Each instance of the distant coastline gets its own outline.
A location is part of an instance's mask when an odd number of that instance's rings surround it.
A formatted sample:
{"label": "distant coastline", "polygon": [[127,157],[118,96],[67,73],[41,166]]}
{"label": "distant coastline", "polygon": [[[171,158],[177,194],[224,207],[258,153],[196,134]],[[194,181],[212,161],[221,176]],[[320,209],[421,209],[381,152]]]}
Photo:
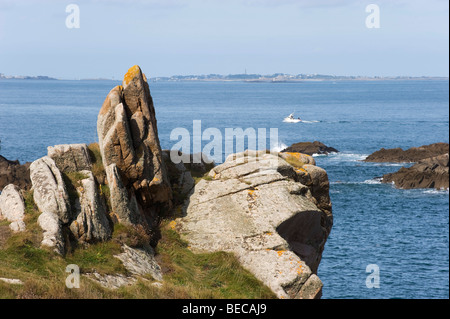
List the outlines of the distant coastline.
{"label": "distant coastline", "polygon": [[1,73],[0,74],[0,80],[3,79],[13,79],[38,80],[56,80],[58,79],[46,76],[38,75],[40,76],[24,76],[18,75],[20,76],[14,75],[5,75]]}
{"label": "distant coastline", "polygon": [[[348,76],[343,76],[316,74],[301,74],[295,75],[279,73],[269,75],[253,74],[238,74],[222,75],[218,74],[198,75],[176,75],[168,77],[157,77],[149,78],[149,81],[154,82],[213,82],[239,82],[262,83],[289,83],[313,81],[375,81],[398,80],[449,80],[449,77],[429,76],[421,76],[417,77],[407,76]],[[92,81],[115,81],[115,78],[96,78],[74,79],[60,79],[41,75],[37,76],[7,75],[0,73],[0,80],[4,79],[31,80],[69,80]]]}

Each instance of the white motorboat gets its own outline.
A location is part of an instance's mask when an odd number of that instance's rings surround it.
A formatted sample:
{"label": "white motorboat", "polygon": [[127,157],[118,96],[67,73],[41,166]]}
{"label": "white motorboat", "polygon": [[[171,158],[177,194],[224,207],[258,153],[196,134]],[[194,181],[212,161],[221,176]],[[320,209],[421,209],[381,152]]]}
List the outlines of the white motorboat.
{"label": "white motorboat", "polygon": [[294,118],[294,113],[293,113],[288,116],[289,117],[284,118],[283,122],[292,123],[298,123],[303,121],[298,117],[299,118]]}

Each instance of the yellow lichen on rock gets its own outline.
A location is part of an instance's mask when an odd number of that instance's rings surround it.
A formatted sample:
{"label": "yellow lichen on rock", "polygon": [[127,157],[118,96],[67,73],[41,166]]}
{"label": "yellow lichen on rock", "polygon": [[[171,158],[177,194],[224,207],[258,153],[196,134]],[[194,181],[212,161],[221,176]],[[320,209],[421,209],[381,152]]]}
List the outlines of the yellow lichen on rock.
{"label": "yellow lichen on rock", "polygon": [[134,66],[130,68],[124,76],[124,78],[123,82],[124,86],[128,85],[132,80],[132,79],[136,77],[140,74],[141,70],[139,66],[138,65],[134,65]]}

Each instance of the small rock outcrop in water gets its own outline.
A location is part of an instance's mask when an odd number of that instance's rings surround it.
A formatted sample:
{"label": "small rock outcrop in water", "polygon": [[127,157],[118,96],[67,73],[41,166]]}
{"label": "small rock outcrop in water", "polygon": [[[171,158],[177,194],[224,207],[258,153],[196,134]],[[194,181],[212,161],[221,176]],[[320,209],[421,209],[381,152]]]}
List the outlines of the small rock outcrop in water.
{"label": "small rock outcrop in water", "polygon": [[309,155],[320,154],[327,154],[335,152],[339,152],[338,150],[332,147],[329,147],[322,143],[318,141],[313,141],[315,142],[304,142],[296,143],[283,150],[282,152],[290,152],[301,153]]}
{"label": "small rock outcrop in water", "polygon": [[98,116],[97,128],[99,139],[99,144],[109,185],[113,185],[114,191],[111,192],[113,211],[117,212],[119,220],[123,222],[142,222],[136,215],[140,214],[152,229],[154,228],[160,215],[171,208],[172,194],[159,142],[155,112],[146,77],[137,66],[130,68],[124,78],[122,86],[118,86],[111,90],[103,104]]}
{"label": "small rock outcrop in water", "polygon": [[0,192],[6,185],[13,184],[17,186],[21,189],[28,190],[31,186],[29,167],[31,163],[26,163],[22,165],[17,161],[11,161],[7,159],[0,155]]}
{"label": "small rock outcrop in water", "polygon": [[[192,249],[200,251],[226,251],[234,253],[244,267],[248,269],[259,279],[267,285],[281,298],[318,298],[321,294],[322,283],[315,274],[318,268],[324,246],[332,225],[331,203],[326,204],[330,211],[319,210],[312,191],[314,183],[313,178],[307,178],[312,164],[304,167],[294,167],[278,156],[264,152],[245,151],[247,152],[229,156],[225,162],[210,171],[208,179],[203,179],[196,185],[186,203],[184,210],[184,216],[176,220],[175,227],[189,243]],[[302,184],[302,180],[308,180],[310,186]]]}
{"label": "small rock outcrop in water", "polygon": [[364,161],[367,162],[417,162],[424,159],[437,156],[444,154],[449,153],[449,143],[433,143],[435,144],[426,145],[418,147],[414,147],[407,150],[404,150],[400,148],[386,149],[383,148],[373,153],[367,157]]}
{"label": "small rock outcrop in water", "polygon": [[394,183],[396,187],[405,189],[420,188],[430,188],[443,189],[441,188],[449,189],[449,153],[422,160],[411,167],[407,168],[404,167],[395,173],[387,174],[383,176],[382,182],[387,183]]}

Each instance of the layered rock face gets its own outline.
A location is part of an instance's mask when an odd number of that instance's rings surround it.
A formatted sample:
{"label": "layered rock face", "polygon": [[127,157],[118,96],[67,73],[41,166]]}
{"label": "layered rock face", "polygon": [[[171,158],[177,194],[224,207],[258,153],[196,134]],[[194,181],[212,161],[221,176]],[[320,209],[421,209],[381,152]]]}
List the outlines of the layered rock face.
{"label": "layered rock face", "polygon": [[71,208],[68,193],[60,171],[53,160],[50,157],[46,156],[33,162],[30,167],[30,174],[34,192],[34,200],[40,211],[56,215],[62,223],[68,223],[71,218]]}
{"label": "layered rock face", "polygon": [[387,183],[394,183],[396,187],[405,189],[420,188],[430,188],[443,189],[441,188],[449,189],[449,153],[422,160],[411,167],[407,168],[404,167],[395,173],[387,174],[383,176],[382,182]]}
{"label": "layered rock face", "polygon": [[142,216],[152,229],[160,215],[171,208],[172,193],[165,166],[162,160],[162,154],[160,146],[153,103],[146,78],[138,66],[133,66],[125,75],[122,86],[118,86],[112,89],[105,100],[98,116],[97,128],[100,148],[107,177],[111,190],[111,201],[113,210],[121,222],[128,223],[142,223]]}
{"label": "layered rock face", "polygon": [[426,145],[418,147],[414,147],[407,150],[404,150],[400,148],[388,149],[383,148],[373,153],[367,157],[364,161],[367,162],[417,162],[424,159],[437,156],[444,154],[449,153],[449,143],[433,143],[435,144]]}
{"label": "layered rock face", "polygon": [[322,143],[318,141],[313,141],[315,142],[304,142],[296,143],[292,145],[281,152],[292,152],[301,153],[309,155],[318,154],[327,154],[335,152],[339,152],[338,150],[332,147],[329,147]]}
{"label": "layered rock face", "polygon": [[0,192],[6,185],[13,184],[17,186],[21,189],[28,190],[31,186],[29,167],[31,163],[26,163],[22,165],[17,161],[11,161],[7,159],[0,155]]}
{"label": "layered rock face", "polygon": [[80,181],[80,185],[77,189],[78,197],[76,208],[77,213],[70,225],[70,230],[80,242],[86,242],[107,241],[111,236],[112,231],[107,216],[107,211],[105,203],[99,195],[97,191],[98,188],[93,175],[90,171],[84,170],[79,172],[87,177]]}
{"label": "layered rock face", "polygon": [[[43,239],[41,245],[49,247],[61,254],[65,253],[67,242],[63,235],[63,228],[66,227],[72,234],[74,239],[81,243],[89,243],[108,240],[111,236],[112,230],[104,201],[99,194],[99,188],[91,171],[85,168],[91,169],[91,160],[85,144],[75,144],[71,145],[59,145],[48,148],[48,155],[33,162],[30,166],[30,174],[33,187],[33,194],[34,200],[41,214],[38,219],[38,223],[43,230]],[[66,183],[62,175],[67,173],[75,173],[80,177],[75,188],[77,196],[71,205]]]}
{"label": "layered rock face", "polygon": [[175,227],[189,243],[192,250],[203,251],[224,251],[233,252],[244,266],[268,286],[281,298],[320,298],[322,283],[315,273],[319,265],[324,246],[332,225],[331,202],[327,206],[330,211],[320,210],[312,193],[313,180],[309,178],[310,186],[301,183],[300,180],[307,180],[308,169],[316,166],[294,167],[277,155],[260,152],[247,151],[243,153],[232,155],[222,164],[213,168],[206,179],[201,180],[195,187],[185,205],[182,217],[177,219]]}

